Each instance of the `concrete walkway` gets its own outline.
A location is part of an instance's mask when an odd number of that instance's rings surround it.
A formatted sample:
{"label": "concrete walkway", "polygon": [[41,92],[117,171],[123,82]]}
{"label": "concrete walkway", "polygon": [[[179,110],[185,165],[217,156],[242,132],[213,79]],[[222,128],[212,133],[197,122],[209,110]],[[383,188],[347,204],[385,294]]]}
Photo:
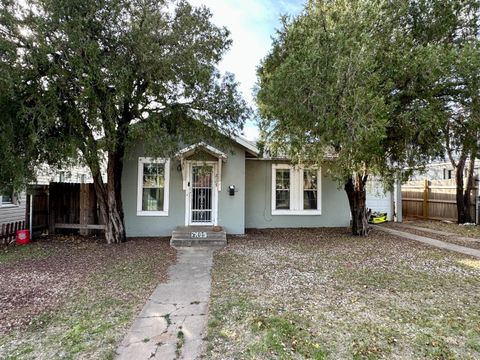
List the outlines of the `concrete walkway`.
{"label": "concrete walkway", "polygon": [[401,237],[411,240],[417,241],[439,248],[456,252],[475,257],[480,258],[480,250],[470,248],[438,240],[405,232],[377,225],[373,225],[375,229],[382,231]]}
{"label": "concrete walkway", "polygon": [[472,242],[480,242],[480,239],[472,238],[468,237],[464,237],[460,235],[454,233],[448,232],[441,230],[437,230],[418,226],[410,225],[403,223],[396,223],[397,226],[401,226],[402,228],[415,230],[434,234],[443,236],[452,237],[460,240]]}
{"label": "concrete walkway", "polygon": [[203,339],[206,335],[207,315],[211,284],[210,270],[211,268],[214,248],[202,247],[177,249],[177,263],[169,269],[169,281],[158,286],[152,294],[126,336],[118,348],[116,359],[135,360],[160,359],[164,360],[183,359],[198,359],[204,350],[204,343]]}

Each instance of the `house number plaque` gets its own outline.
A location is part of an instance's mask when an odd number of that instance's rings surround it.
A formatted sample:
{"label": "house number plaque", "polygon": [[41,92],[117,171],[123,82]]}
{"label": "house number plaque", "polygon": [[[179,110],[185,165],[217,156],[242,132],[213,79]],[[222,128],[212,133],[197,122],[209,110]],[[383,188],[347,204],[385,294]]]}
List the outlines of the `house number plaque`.
{"label": "house number plaque", "polygon": [[195,232],[191,232],[191,238],[207,238],[207,232],[205,232],[193,231]]}

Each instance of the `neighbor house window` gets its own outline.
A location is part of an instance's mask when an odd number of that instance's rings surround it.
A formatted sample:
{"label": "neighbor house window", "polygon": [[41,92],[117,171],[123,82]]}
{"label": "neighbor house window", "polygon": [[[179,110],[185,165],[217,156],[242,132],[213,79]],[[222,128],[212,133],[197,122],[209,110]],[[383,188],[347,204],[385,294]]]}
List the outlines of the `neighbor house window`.
{"label": "neighbor house window", "polygon": [[300,167],[296,167],[286,164],[272,164],[272,215],[321,215],[321,200],[320,196],[321,182],[321,173],[319,169],[311,169]]}
{"label": "neighbor house window", "polygon": [[8,206],[15,205],[13,195],[13,191],[2,191],[4,192],[0,192],[0,206]]}
{"label": "neighbor house window", "polygon": [[165,159],[143,158],[139,158],[138,167],[138,180],[137,203],[137,216],[168,216],[168,204],[169,182],[169,167],[170,161]]}

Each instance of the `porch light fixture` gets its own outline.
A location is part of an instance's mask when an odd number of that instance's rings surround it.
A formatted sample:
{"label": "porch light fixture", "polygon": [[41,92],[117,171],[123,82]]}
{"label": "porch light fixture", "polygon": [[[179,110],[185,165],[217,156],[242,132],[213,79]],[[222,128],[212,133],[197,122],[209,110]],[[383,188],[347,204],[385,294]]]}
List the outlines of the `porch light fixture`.
{"label": "porch light fixture", "polygon": [[229,190],[229,194],[230,196],[234,196],[235,194],[235,189],[236,191],[235,185],[229,185],[228,190]]}

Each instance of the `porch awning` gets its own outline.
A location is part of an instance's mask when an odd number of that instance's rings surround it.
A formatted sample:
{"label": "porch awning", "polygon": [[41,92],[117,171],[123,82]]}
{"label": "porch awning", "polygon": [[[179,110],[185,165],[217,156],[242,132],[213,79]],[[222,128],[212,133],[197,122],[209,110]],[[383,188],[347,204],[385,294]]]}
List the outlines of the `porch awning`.
{"label": "porch awning", "polygon": [[201,142],[196,144],[189,146],[179,151],[175,156],[175,157],[180,159],[182,171],[183,190],[187,190],[188,185],[188,178],[186,168],[186,159],[190,156],[194,155],[197,151],[202,150],[209,154],[218,159],[217,172],[217,177],[215,180],[216,186],[218,191],[221,191],[222,167],[222,162],[226,161],[227,155],[223,152],[203,142]]}
{"label": "porch awning", "polygon": [[192,155],[199,150],[202,150],[217,158],[221,159],[226,162],[227,156],[224,152],[223,152],[203,142],[201,142],[187,147],[179,151],[176,155],[177,158],[184,158],[188,157]]}

